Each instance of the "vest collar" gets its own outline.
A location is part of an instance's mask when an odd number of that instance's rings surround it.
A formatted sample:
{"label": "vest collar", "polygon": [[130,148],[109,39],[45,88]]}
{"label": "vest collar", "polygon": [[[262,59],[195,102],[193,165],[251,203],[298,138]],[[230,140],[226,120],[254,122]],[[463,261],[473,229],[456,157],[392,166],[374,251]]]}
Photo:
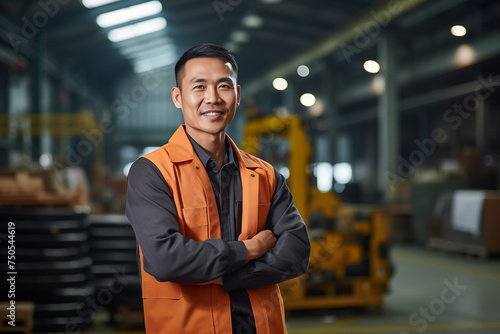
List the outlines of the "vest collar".
{"label": "vest collar", "polygon": [[[194,160],[196,153],[190,141],[185,132],[184,125],[180,125],[170,139],[168,145],[170,147],[169,152],[170,158],[173,163],[179,163]],[[250,168],[255,168],[260,166],[252,160],[246,157],[246,154],[238,148],[231,138],[226,135],[230,143],[241,167]]]}

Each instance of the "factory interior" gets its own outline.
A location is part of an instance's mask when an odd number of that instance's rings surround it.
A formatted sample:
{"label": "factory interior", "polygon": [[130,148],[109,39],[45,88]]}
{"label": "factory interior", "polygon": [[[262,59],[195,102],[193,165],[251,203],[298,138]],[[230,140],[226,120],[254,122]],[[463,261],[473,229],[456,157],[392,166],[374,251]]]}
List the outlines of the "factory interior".
{"label": "factory interior", "polygon": [[500,326],[500,0],[209,0],[0,0],[0,269],[0,333],[146,334],[136,236],[125,214],[127,175],[134,160],[164,145],[184,120],[171,98],[175,63],[186,50],[199,43],[215,43],[228,49],[238,61],[238,83],[241,87],[241,102],[226,132],[241,149],[270,163],[283,175],[308,230],[311,247],[308,271],[302,276],[280,283],[288,334],[366,333],[499,334]]}

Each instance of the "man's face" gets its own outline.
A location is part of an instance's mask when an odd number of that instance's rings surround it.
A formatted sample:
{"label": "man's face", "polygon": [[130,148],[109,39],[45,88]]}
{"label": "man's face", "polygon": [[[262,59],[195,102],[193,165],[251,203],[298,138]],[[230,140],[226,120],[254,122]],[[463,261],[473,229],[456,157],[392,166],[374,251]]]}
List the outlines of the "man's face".
{"label": "man's face", "polygon": [[184,69],[180,73],[181,79],[179,83],[180,87],[174,87],[172,90],[172,98],[176,107],[182,109],[187,131],[194,137],[203,133],[215,135],[225,132],[226,128],[234,118],[236,108],[240,102],[240,87],[236,83],[236,76],[230,64],[219,58],[194,58],[186,62]]}

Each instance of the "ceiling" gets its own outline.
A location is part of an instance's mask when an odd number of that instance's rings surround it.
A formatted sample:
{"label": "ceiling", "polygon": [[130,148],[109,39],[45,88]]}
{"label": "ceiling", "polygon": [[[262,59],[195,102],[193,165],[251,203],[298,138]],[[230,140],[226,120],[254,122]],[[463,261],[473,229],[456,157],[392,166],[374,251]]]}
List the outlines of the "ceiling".
{"label": "ceiling", "polygon": [[[178,56],[195,44],[209,42],[224,45],[234,53],[240,66],[239,81],[245,83],[257,77],[296,54],[309,48],[360,14],[368,10],[380,1],[372,0],[311,0],[307,1],[295,0],[256,0],[252,1],[234,0],[161,0],[163,11],[158,15],[166,18],[167,26],[165,30],[151,35],[143,40],[164,38],[175,47]],[[91,83],[103,87],[109,87],[116,83],[120,76],[133,70],[132,62],[119,53],[117,43],[112,43],[107,37],[107,31],[99,27],[95,21],[98,14],[123,7],[141,3],[148,0],[124,0],[92,9],[85,8],[79,0],[59,0],[47,1],[25,0],[1,0],[0,5],[0,12],[19,25],[26,25],[26,21],[32,22],[37,19],[43,19],[42,10],[50,16],[46,22],[42,21],[39,36],[43,36],[47,52],[57,64],[68,67]],[[261,27],[247,28],[243,22],[246,15],[256,15],[261,18]],[[31,47],[37,51],[37,46],[30,40]],[[44,8],[41,3],[53,5]],[[232,39],[241,40],[231,44]]]}

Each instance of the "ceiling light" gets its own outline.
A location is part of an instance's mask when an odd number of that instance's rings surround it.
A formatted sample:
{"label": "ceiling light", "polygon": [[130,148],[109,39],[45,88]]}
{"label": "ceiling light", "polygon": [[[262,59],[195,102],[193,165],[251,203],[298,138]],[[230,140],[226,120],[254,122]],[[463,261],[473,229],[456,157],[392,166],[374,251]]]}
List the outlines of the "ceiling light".
{"label": "ceiling light", "polygon": [[385,80],[383,76],[379,74],[378,74],[374,76],[373,77],[371,84],[371,90],[374,94],[378,96],[383,94],[385,90]]}
{"label": "ceiling light", "polygon": [[301,104],[307,107],[310,107],[314,105],[316,101],[316,99],[314,95],[309,93],[304,93],[300,98],[300,100]]}
{"label": "ceiling light", "polygon": [[467,31],[465,27],[461,25],[455,25],[450,29],[452,34],[457,37],[461,37],[465,35],[466,35]]}
{"label": "ceiling light", "polygon": [[93,8],[105,5],[111,3],[116,2],[121,0],[82,0],[82,4],[87,8]]}
{"label": "ceiling light", "polygon": [[375,73],[379,72],[380,68],[380,66],[376,61],[370,60],[366,60],[363,66],[366,71],[370,73]]}
{"label": "ceiling light", "polygon": [[276,90],[280,90],[280,91],[284,90],[288,87],[288,83],[286,79],[282,78],[275,78],[273,81],[273,86]]}
{"label": "ceiling light", "polygon": [[236,30],[231,33],[230,37],[232,41],[242,43],[248,42],[250,38],[250,36],[248,32],[241,30]]}
{"label": "ceiling light", "polygon": [[352,167],[349,163],[343,162],[339,163],[336,163],[333,167],[333,176],[338,184],[345,184],[349,183],[352,179]]}
{"label": "ceiling light", "polygon": [[300,65],[297,69],[297,71],[298,75],[302,77],[306,77],[308,76],[310,72],[309,68],[305,65]]}
{"label": "ceiling light", "polygon": [[243,17],[242,22],[243,26],[247,27],[248,28],[259,28],[263,25],[264,21],[263,21],[262,17],[256,14],[248,14]]}
{"label": "ceiling light", "polygon": [[469,66],[470,65],[474,63],[477,59],[477,54],[473,48],[471,46],[464,44],[465,45],[460,45],[456,50],[453,58],[453,62],[457,65],[461,67]]}
{"label": "ceiling light", "polygon": [[241,50],[241,46],[237,43],[232,41],[228,41],[223,44],[223,45],[226,49],[232,53],[236,53],[240,51]]}
{"label": "ceiling light", "polygon": [[267,4],[276,4],[281,2],[283,0],[261,0],[262,3]]}
{"label": "ceiling light", "polygon": [[121,55],[126,55],[142,51],[148,49],[156,48],[161,46],[168,45],[172,45],[172,41],[168,38],[162,37],[163,38],[151,39],[147,39],[145,42],[142,38],[137,42],[124,45],[119,45],[119,51]]}
{"label": "ceiling light", "polygon": [[97,17],[97,23],[100,27],[105,28],[135,20],[154,15],[160,13],[162,10],[162,6],[160,2],[155,0],[140,4],[120,9],[102,14]]}
{"label": "ceiling light", "polygon": [[332,189],[333,183],[333,170],[332,165],[328,162],[319,162],[314,167],[314,173],[317,179],[317,187],[319,191],[324,193],[328,192]]}
{"label": "ceiling light", "polygon": [[113,42],[117,42],[136,37],[144,35],[161,30],[165,28],[167,24],[166,19],[162,17],[157,18],[153,19],[134,24],[119,28],[111,30],[108,34],[108,38]]}
{"label": "ceiling light", "polygon": [[124,54],[124,57],[129,59],[146,58],[150,58],[154,56],[158,56],[163,55],[166,57],[176,56],[176,53],[174,48],[170,45],[162,45],[164,46],[159,46],[154,48],[146,49],[139,51],[134,52],[132,53]]}
{"label": "ceiling light", "polygon": [[155,57],[151,58],[142,59],[135,62],[133,66],[135,73],[141,73],[152,70],[156,68],[162,67],[174,64],[178,58],[175,56],[171,56],[169,57],[164,55],[160,55]]}

